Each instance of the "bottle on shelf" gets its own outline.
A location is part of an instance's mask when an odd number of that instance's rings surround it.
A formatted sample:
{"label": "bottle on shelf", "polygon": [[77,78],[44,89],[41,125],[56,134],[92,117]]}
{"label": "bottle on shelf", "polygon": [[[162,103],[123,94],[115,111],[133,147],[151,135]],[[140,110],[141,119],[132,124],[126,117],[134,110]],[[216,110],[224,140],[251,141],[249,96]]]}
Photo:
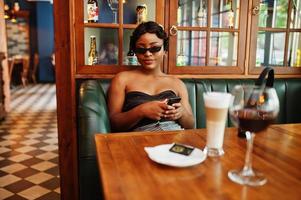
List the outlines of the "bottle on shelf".
{"label": "bottle on shelf", "polygon": [[138,24],[139,24],[143,22],[147,21],[147,8],[146,4],[140,4],[136,7],[137,23]]}
{"label": "bottle on shelf", "polygon": [[197,17],[196,24],[197,22],[196,27],[197,25],[200,26],[206,26],[207,18],[207,12],[206,5],[205,1],[201,0],[200,3],[200,4],[197,11]]}
{"label": "bottle on shelf", "polygon": [[127,64],[130,65],[137,65],[137,59],[133,50],[130,49],[127,54]]}
{"label": "bottle on shelf", "polygon": [[98,22],[99,14],[99,9],[97,0],[88,0],[87,5],[87,11],[88,19],[88,23],[94,23]]}
{"label": "bottle on shelf", "polygon": [[127,64],[130,65],[137,65],[138,61],[137,63],[137,57],[136,57],[134,52],[133,49],[133,40],[131,35],[130,39],[129,50],[127,54]]}
{"label": "bottle on shelf", "polygon": [[97,64],[98,54],[97,50],[96,49],[96,38],[93,34],[91,37],[90,35],[90,49],[88,55],[88,65],[93,65]]}

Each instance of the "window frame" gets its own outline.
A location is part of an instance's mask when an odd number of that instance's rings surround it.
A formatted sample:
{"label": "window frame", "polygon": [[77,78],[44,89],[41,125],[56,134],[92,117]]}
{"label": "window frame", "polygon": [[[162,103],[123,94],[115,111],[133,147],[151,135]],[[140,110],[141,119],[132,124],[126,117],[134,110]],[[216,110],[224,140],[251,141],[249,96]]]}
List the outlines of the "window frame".
{"label": "window frame", "polygon": [[289,34],[293,32],[297,32],[301,33],[301,27],[300,29],[296,29],[290,28],[290,14],[292,10],[292,0],[289,0],[288,5],[287,21],[287,25],[286,28],[274,28],[258,27],[258,25],[259,15],[253,14],[252,12],[255,7],[258,6],[260,7],[260,0],[253,0],[252,2],[251,13],[251,26],[249,34],[250,34],[250,45],[249,64],[249,68],[248,73],[252,75],[253,74],[259,74],[265,66],[260,67],[256,67],[256,56],[258,32],[261,31],[268,31],[274,33],[284,32],[285,33],[285,37],[284,60],[284,65],[282,66],[273,66],[273,68],[276,74],[283,75],[292,75],[301,74],[301,67],[291,67],[287,65],[287,59],[288,55],[287,55],[289,43]]}
{"label": "window frame", "polygon": [[208,59],[210,54],[209,50],[210,44],[210,33],[215,32],[234,32],[238,33],[237,61],[236,66],[208,66],[210,65],[202,66],[176,66],[176,62],[177,50],[175,47],[177,43],[177,35],[173,36],[169,33],[169,38],[170,46],[169,44],[168,64],[167,73],[172,74],[190,74],[194,75],[211,74],[244,74],[245,70],[246,43],[247,39],[246,37],[247,23],[247,15],[242,15],[242,13],[247,13],[248,4],[242,3],[242,0],[240,0],[240,6],[238,24],[238,29],[232,28],[214,28],[210,27],[211,23],[211,4],[212,0],[208,0],[207,13],[207,27],[185,26],[177,26],[177,12],[175,12],[178,8],[178,1],[170,1],[169,12],[169,19],[168,30],[170,30],[173,26],[177,27],[177,31],[202,31],[206,32],[206,63],[208,63]]}

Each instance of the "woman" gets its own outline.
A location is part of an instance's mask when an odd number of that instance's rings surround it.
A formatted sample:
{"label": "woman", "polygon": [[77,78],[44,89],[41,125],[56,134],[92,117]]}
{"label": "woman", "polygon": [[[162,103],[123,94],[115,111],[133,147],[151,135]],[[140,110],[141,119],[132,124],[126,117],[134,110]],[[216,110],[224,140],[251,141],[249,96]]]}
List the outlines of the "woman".
{"label": "woman", "polygon": [[[109,91],[108,100],[108,104],[112,129],[115,131],[135,131],[174,130],[179,130],[183,128],[188,129],[193,128],[194,124],[194,118],[192,114],[191,107],[189,103],[187,90],[185,84],[179,79],[169,75],[164,74],[161,70],[164,56],[168,48],[168,38],[162,27],[155,22],[146,22],[140,24],[134,31],[131,40],[131,47],[134,51],[141,66],[134,70],[130,71],[125,71],[118,74],[113,78]],[[167,104],[168,99],[177,96],[181,97],[181,102],[170,105]]]}

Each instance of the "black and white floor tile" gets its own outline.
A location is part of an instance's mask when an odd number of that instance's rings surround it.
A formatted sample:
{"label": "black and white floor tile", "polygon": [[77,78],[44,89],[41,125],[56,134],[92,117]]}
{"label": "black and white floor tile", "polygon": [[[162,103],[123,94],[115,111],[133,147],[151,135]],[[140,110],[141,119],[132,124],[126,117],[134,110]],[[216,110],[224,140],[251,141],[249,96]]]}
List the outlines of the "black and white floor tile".
{"label": "black and white floor tile", "polygon": [[59,176],[58,159],[58,150],[56,104],[56,93],[54,84],[38,84],[12,90],[11,110],[5,119],[0,124],[0,199],[15,200],[27,199],[30,200],[60,200]]}

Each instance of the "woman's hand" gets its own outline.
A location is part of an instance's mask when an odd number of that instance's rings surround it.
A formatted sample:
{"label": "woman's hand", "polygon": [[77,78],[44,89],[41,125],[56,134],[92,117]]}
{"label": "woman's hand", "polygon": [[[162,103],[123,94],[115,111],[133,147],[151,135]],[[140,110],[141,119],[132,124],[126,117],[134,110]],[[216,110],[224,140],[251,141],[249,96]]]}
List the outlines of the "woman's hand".
{"label": "woman's hand", "polygon": [[155,120],[159,120],[165,116],[166,109],[167,110],[171,110],[175,108],[172,106],[167,105],[167,100],[163,100],[165,101],[152,101],[139,105],[140,109],[140,111],[144,117]]}
{"label": "woman's hand", "polygon": [[168,106],[168,107],[164,112],[164,113],[163,117],[169,120],[175,121],[181,118],[183,114],[183,108],[181,103],[179,102],[180,103],[175,103],[171,105],[173,106]]}

